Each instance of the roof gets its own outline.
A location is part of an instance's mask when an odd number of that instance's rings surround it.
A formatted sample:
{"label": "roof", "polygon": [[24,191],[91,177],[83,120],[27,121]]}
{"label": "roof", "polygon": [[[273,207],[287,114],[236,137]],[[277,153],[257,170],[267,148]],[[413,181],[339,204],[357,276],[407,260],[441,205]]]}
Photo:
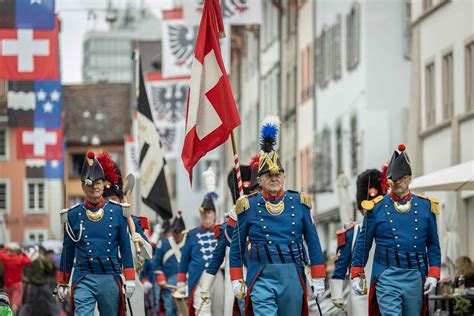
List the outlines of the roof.
{"label": "roof", "polygon": [[101,144],[112,144],[123,143],[126,135],[130,134],[131,122],[131,84],[97,84],[63,85],[64,136],[67,144],[85,144],[100,145],[92,143],[93,138],[99,139]]}

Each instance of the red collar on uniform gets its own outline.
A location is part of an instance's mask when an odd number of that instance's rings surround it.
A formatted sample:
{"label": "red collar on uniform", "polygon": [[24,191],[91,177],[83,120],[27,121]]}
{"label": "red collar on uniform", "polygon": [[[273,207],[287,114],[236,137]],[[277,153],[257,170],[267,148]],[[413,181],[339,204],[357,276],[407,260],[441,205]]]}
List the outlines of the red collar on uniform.
{"label": "red collar on uniform", "polygon": [[105,203],[105,201],[103,197],[102,197],[100,201],[96,204],[92,204],[92,203],[86,200],[85,199],[84,205],[87,209],[98,208],[102,207]]}
{"label": "red collar on uniform", "polygon": [[217,224],[213,224],[211,227],[205,228],[207,227],[204,227],[201,223],[200,226],[203,230],[210,231],[214,229],[214,226]]}
{"label": "red collar on uniform", "polygon": [[411,192],[410,192],[406,195],[403,197],[402,198],[397,195],[393,192],[390,192],[390,196],[394,201],[399,202],[404,202],[409,200],[410,198],[411,200]]}
{"label": "red collar on uniform", "polygon": [[281,198],[284,194],[284,190],[283,189],[274,197],[267,193],[263,190],[261,192],[263,197],[267,200],[276,200]]}

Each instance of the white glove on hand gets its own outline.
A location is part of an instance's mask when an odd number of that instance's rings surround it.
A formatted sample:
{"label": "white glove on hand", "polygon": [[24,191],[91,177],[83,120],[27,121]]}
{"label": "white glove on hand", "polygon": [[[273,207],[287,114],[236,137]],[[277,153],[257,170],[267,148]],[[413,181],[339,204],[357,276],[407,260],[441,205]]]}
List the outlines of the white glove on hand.
{"label": "white glove on hand", "polygon": [[424,291],[425,289],[424,295],[430,294],[433,293],[436,288],[437,283],[437,279],[433,277],[428,277],[425,282],[424,285]]}
{"label": "white glove on hand", "polygon": [[152,287],[153,289],[153,287],[152,283],[147,280],[144,283],[143,281],[143,285],[146,292],[147,291],[151,289]]}
{"label": "white glove on hand", "polygon": [[311,297],[313,298],[320,299],[323,295],[325,291],[325,279],[323,278],[315,278],[317,279],[312,279],[312,286],[311,284],[312,293]]}
{"label": "white glove on hand", "polygon": [[65,285],[58,285],[57,291],[57,295],[60,301],[64,301],[69,294],[69,286]]}
{"label": "white glove on hand", "polygon": [[177,288],[178,292],[182,295],[186,295],[186,283],[184,282],[177,282]]}
{"label": "white glove on hand", "polygon": [[237,299],[242,299],[245,297],[247,290],[247,288],[245,282],[241,279],[239,280],[233,280],[232,283],[232,289],[234,294]]}
{"label": "white glove on hand", "polygon": [[204,272],[201,278],[200,283],[201,291],[200,296],[201,294],[201,299],[205,301],[209,299],[210,295],[210,290],[213,280],[215,276],[206,272]]}
{"label": "white glove on hand", "polygon": [[352,288],[355,294],[359,296],[361,296],[365,295],[364,291],[361,287],[361,278],[359,277],[355,277],[357,278],[353,278],[351,282],[352,284]]}
{"label": "white glove on hand", "polygon": [[125,283],[125,294],[127,298],[131,298],[133,296],[136,286],[136,284],[134,280],[126,280]]}
{"label": "white glove on hand", "polygon": [[143,237],[138,233],[136,232],[135,233],[134,232],[132,236],[132,240],[133,242],[137,242],[141,245],[139,246],[143,246],[144,242],[144,241]]}

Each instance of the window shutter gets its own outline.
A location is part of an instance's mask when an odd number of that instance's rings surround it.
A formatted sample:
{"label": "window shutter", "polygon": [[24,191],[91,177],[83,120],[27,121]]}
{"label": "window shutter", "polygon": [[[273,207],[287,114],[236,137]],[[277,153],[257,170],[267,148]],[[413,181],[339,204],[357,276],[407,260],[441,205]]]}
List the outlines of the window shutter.
{"label": "window shutter", "polygon": [[334,63],[333,68],[333,78],[337,80],[337,79],[341,78],[341,16],[339,15],[338,14],[336,23],[333,27],[333,59]]}

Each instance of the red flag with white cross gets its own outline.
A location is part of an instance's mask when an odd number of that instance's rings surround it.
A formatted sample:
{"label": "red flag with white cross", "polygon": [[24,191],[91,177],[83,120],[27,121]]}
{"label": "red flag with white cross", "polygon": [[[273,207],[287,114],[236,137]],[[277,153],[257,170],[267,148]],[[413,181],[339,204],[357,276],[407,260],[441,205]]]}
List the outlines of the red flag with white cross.
{"label": "red flag with white cross", "polygon": [[63,131],[59,129],[35,128],[16,128],[17,148],[17,159],[39,159],[58,160],[62,160],[63,156]]}
{"label": "red flag with white cross", "polygon": [[59,21],[56,18],[56,28],[52,30],[14,29],[0,29],[0,79],[13,80],[59,80],[58,36]]}
{"label": "red flag with white cross", "polygon": [[240,118],[223,62],[219,42],[219,34],[224,34],[224,30],[220,8],[218,0],[205,0],[203,11],[194,53],[194,58],[191,72],[190,85],[187,108],[185,137],[182,154],[182,161],[192,180],[192,170],[195,164],[208,152],[225,142],[234,128],[240,125]]}

